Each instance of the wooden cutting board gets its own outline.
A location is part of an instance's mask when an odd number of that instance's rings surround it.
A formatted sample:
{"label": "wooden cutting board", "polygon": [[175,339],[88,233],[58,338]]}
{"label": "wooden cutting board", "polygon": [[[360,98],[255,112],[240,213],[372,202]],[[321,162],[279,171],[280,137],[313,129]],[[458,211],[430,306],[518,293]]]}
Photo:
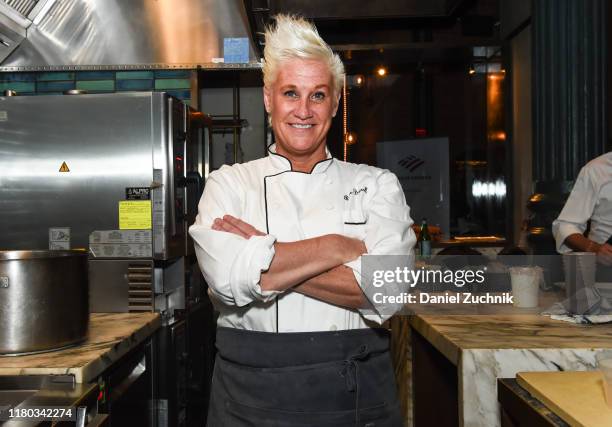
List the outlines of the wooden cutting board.
{"label": "wooden cutting board", "polygon": [[517,382],[562,419],[572,426],[597,427],[612,427],[612,408],[607,405],[605,400],[603,378],[602,373],[598,371],[567,371],[565,372],[518,372],[517,377]]}

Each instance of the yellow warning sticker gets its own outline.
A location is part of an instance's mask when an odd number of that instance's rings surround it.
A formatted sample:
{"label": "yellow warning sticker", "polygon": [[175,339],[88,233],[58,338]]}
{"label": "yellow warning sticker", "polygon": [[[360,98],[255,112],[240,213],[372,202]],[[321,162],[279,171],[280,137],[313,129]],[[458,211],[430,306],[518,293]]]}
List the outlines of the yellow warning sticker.
{"label": "yellow warning sticker", "polygon": [[59,172],[70,172],[70,170],[68,166],[65,161],[64,161],[61,166],[59,170]]}
{"label": "yellow warning sticker", "polygon": [[119,201],[119,229],[123,230],[132,229],[152,229],[152,206],[150,200],[135,201],[129,200],[124,201]]}

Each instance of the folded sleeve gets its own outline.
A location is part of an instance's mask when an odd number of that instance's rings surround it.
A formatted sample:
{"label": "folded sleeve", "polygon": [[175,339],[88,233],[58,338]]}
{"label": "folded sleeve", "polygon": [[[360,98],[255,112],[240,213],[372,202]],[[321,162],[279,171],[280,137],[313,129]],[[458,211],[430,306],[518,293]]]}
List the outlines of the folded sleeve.
{"label": "folded sleeve", "polygon": [[[411,270],[414,266],[414,253],[413,249],[416,243],[416,237],[411,227],[413,222],[410,216],[410,209],[406,203],[404,193],[396,175],[384,169],[375,179],[371,196],[364,200],[363,208],[367,216],[365,240],[364,240],[368,253],[365,257],[372,255],[400,255],[401,263],[400,268],[406,267]],[[370,302],[373,308],[360,310],[363,317],[374,322],[381,324],[402,308],[404,304],[398,304],[393,306],[376,304],[373,299],[374,292],[385,295],[398,295],[409,290],[409,284],[401,284],[380,288],[374,288],[368,279],[361,274],[363,256],[355,260],[345,264],[352,269],[357,282]]]}
{"label": "folded sleeve", "polygon": [[597,189],[589,175],[587,167],[583,167],[580,172],[568,199],[558,218],[553,222],[552,229],[553,235],[555,239],[557,251],[561,254],[571,252],[571,249],[564,243],[567,237],[573,234],[583,234],[587,228],[587,224],[593,213],[597,200]]}
{"label": "folded sleeve", "polygon": [[228,166],[213,172],[208,179],[198,207],[198,213],[195,223],[190,227],[189,232],[193,240],[199,265],[210,290],[216,299],[226,305],[235,306],[245,306],[254,301],[269,301],[279,292],[262,290],[260,284],[261,273],[268,269],[274,256],[274,244],[276,240],[273,235],[255,236],[248,239],[226,232],[213,230],[211,227],[214,220],[227,214],[243,219],[242,207],[245,201],[239,192],[241,187],[230,175]]}

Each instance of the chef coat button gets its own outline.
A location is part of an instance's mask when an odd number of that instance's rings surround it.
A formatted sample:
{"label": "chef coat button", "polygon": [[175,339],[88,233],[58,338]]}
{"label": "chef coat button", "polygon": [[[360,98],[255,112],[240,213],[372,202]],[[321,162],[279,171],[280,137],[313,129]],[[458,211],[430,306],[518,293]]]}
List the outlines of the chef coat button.
{"label": "chef coat button", "polygon": [[333,210],[334,208],[334,206],[333,205],[329,205],[325,208],[327,208],[327,210]]}
{"label": "chef coat button", "polygon": [[326,184],[330,185],[333,184],[333,180],[331,179],[327,179],[326,182]]}
{"label": "chef coat button", "polygon": [[336,325],[331,325],[329,329],[331,331],[336,331],[338,329]]}

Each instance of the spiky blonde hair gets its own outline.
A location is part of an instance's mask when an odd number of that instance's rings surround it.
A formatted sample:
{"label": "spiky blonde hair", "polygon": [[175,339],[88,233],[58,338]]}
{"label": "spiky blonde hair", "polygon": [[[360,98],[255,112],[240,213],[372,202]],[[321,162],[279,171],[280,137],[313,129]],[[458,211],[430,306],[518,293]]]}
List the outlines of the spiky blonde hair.
{"label": "spiky blonde hair", "polygon": [[301,17],[293,15],[280,14],[275,16],[275,24],[266,28],[263,70],[264,86],[269,88],[275,82],[281,63],[291,59],[319,60],[327,64],[332,75],[334,93],[338,95],[342,89],[345,71],[344,66],[340,58],[321,37],[313,24]]}

